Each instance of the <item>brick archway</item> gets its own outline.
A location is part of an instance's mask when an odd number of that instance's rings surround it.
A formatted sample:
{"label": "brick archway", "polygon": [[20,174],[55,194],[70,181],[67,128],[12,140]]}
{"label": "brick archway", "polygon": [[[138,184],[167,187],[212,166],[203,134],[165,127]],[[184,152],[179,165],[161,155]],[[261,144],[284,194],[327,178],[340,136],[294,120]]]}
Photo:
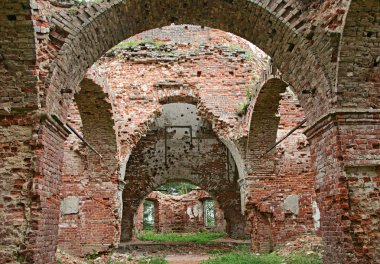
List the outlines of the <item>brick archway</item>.
{"label": "brick archway", "polygon": [[88,79],[84,79],[80,84],[81,90],[75,97],[75,101],[71,107],[68,124],[81,134],[87,143],[85,143],[72,133],[65,142],[61,183],[59,196],[61,204],[59,217],[58,248],[73,255],[82,255],[92,252],[92,248],[96,247],[100,250],[106,250],[114,245],[120,234],[119,212],[115,209],[120,207],[121,201],[117,195],[119,166],[117,158],[117,142],[113,118],[112,108],[107,95],[99,85]]}
{"label": "brick archway", "polygon": [[[169,194],[168,201],[185,205],[188,199],[194,200],[190,203],[194,205],[193,201],[196,200],[199,202],[203,201],[206,199],[211,199],[215,201],[217,205],[217,210],[222,213],[218,215],[218,222],[219,228],[226,227],[223,222],[226,220],[224,216],[224,212],[219,200],[215,192],[211,194],[208,190],[201,186],[196,184],[192,180],[186,179],[181,179],[181,177],[177,177],[177,178],[166,181],[162,179],[158,182],[153,187],[148,190],[144,190],[143,194],[144,194],[143,198],[139,202],[139,206],[131,208],[133,210],[134,220],[134,231],[137,224],[136,217],[142,214],[139,211],[144,200],[152,200],[152,198],[157,201],[157,199],[161,201],[165,201],[166,193],[160,193],[159,189],[164,185],[171,182],[185,182],[190,183],[196,186],[201,189],[193,191],[193,190],[185,194],[180,195],[185,197],[185,201],[181,202]],[[172,228],[170,223],[174,220],[172,215],[168,212],[164,212],[158,217],[160,226],[156,226],[156,230],[160,232],[169,232],[173,230],[179,230],[181,229]],[[185,226],[187,232],[193,230],[195,231],[204,230],[204,221],[200,221],[203,217],[197,220],[191,224],[190,223],[185,223],[188,220],[183,219],[184,223],[177,223],[177,225],[181,226]],[[124,226],[123,232],[130,232]],[[166,204],[170,209],[170,203]],[[227,229],[229,227],[227,219]],[[141,225],[138,229],[142,230]],[[203,184],[205,182],[197,181]],[[183,208],[179,207],[182,212]],[[194,227],[190,226],[195,223]],[[164,210],[161,206],[160,210]],[[226,229],[227,233],[230,231]],[[174,200],[170,199],[174,198]],[[198,215],[199,217],[202,215]]]}
{"label": "brick archway", "polygon": [[[321,117],[318,123],[310,127],[306,132],[312,146],[311,150],[316,166],[316,190],[321,212],[321,232],[325,242],[325,251],[324,262],[329,263],[376,263],[380,261],[379,221],[379,215],[373,212],[380,210],[380,199],[378,195],[380,183],[380,152],[378,147],[379,143],[380,119],[380,59],[379,30],[380,2],[375,0],[352,0],[345,21],[345,26],[340,39],[339,61],[337,77],[336,95],[334,99],[335,108]],[[364,179],[369,182],[368,186],[363,183]]]}
{"label": "brick archway", "polygon": [[[43,237],[26,236],[27,230],[44,230],[42,218],[45,214],[56,218],[56,205],[50,207],[52,200],[49,184],[49,179],[59,179],[63,145],[66,135],[58,124],[48,114],[57,114],[62,120],[66,119],[68,107],[87,68],[102,55],[104,51],[123,39],[142,30],[167,24],[174,21],[207,25],[233,32],[252,41],[273,57],[275,63],[284,74],[284,79],[295,88],[312,124],[307,133],[310,140],[320,186],[332,186],[328,189],[317,188],[321,201],[326,197],[331,200],[330,192],[335,193],[333,206],[326,200],[325,208],[335,208],[324,212],[336,215],[335,219],[325,219],[335,224],[331,228],[339,232],[329,254],[329,261],[350,261],[350,256],[355,255],[355,261],[363,258],[359,250],[354,253],[350,232],[355,229],[346,213],[351,210],[347,205],[347,188],[340,188],[347,183],[347,177],[359,178],[368,173],[377,180],[379,161],[378,143],[371,137],[378,138],[378,80],[377,44],[378,36],[372,28],[378,28],[378,21],[373,19],[380,7],[377,0],[363,1],[358,0],[329,3],[315,11],[323,13],[327,10],[331,18],[316,14],[312,19],[303,13],[301,2],[265,1],[181,1],[112,1],[96,4],[81,9],[78,14],[71,15],[65,10],[51,10],[53,19],[49,21],[41,14],[37,14],[41,3],[19,1],[1,11],[5,21],[12,21],[10,27],[2,25],[0,32],[8,37],[19,31],[18,22],[27,38],[15,39],[9,42],[13,46],[26,47],[24,51],[14,54],[9,44],[1,44],[1,66],[9,66],[9,73],[2,75],[5,84],[15,88],[15,95],[1,96],[15,111],[2,117],[6,140],[5,145],[15,144],[16,154],[7,152],[2,160],[7,167],[4,175],[17,175],[10,180],[2,178],[13,194],[6,190],[9,195],[5,204],[17,204],[20,212],[17,216],[18,221],[5,224],[7,229],[17,227],[17,234],[10,237],[11,245],[6,250],[13,253],[7,257],[6,261],[18,254],[22,257],[29,255],[41,262],[53,262],[55,245],[54,228],[47,231]],[[353,12],[347,16],[347,29],[339,43],[344,21],[339,18],[347,11],[349,2]],[[350,36],[356,31],[358,40],[353,46],[348,45]],[[356,62],[357,57],[362,57],[361,46],[368,52],[363,60]],[[32,22],[17,21],[34,19],[36,28],[32,30]],[[14,167],[14,158],[19,158],[21,166]],[[355,71],[346,71],[351,63],[356,66]],[[32,221],[25,212],[36,212]],[[13,213],[4,209],[5,215],[13,217]],[[337,70],[338,57],[347,57],[341,60]],[[352,110],[357,106],[361,106],[360,112]],[[365,151],[359,151],[363,145],[368,145]],[[326,243],[333,240],[326,234]],[[362,95],[362,85],[368,94]],[[27,243],[32,243],[31,247],[25,250]],[[332,109],[344,106],[338,112]],[[53,155],[57,158],[53,161],[48,158]],[[365,167],[362,171],[356,167]],[[333,151],[327,146],[334,146]],[[46,249],[42,255],[41,249]]]}
{"label": "brick archway", "polygon": [[[243,197],[246,217],[251,225],[251,243],[254,250],[264,252],[271,252],[292,236],[303,233],[302,229],[297,228],[295,223],[293,230],[289,230],[291,215],[295,219],[307,219],[296,213],[286,210],[288,202],[295,198],[295,204],[302,207],[312,215],[312,203],[315,199],[314,186],[313,180],[314,176],[310,168],[310,151],[306,137],[300,130],[292,130],[298,125],[303,124],[305,114],[295,94],[283,80],[277,74],[270,74],[268,79],[265,79],[257,95],[251,103],[249,110],[250,115],[249,122],[249,132],[244,147],[246,174],[241,181],[241,187],[247,195]],[[308,232],[312,233],[316,231],[312,226],[312,221],[306,220],[303,225],[308,227]],[[276,143],[291,131],[294,132],[280,144],[274,147]],[[303,182],[303,188],[299,188],[299,182]]]}
{"label": "brick archway", "polygon": [[[326,96],[331,94],[331,84],[328,80],[326,71],[328,67],[335,67],[315,56],[318,52],[326,53],[322,47],[310,42],[309,47],[305,47],[306,38],[297,31],[306,26],[307,20],[298,5],[287,4],[270,1],[264,5],[258,1],[235,1],[231,2],[218,0],[208,1],[193,1],[189,0],[179,3],[175,1],[168,1],[164,2],[152,0],[147,2],[125,0],[91,6],[83,9],[79,13],[89,17],[82,24],[82,20],[72,15],[69,20],[64,14],[56,14],[55,32],[53,36],[64,41],[58,46],[60,50],[52,69],[52,74],[48,84],[49,90],[47,97],[47,109],[65,118],[65,107],[70,102],[59,97],[60,91],[69,87],[74,91],[88,68],[106,51],[119,42],[137,33],[153,28],[164,26],[174,22],[178,24],[183,23],[199,24],[231,32],[250,41],[259,47],[272,57],[277,67],[282,71],[285,80],[293,86],[307,112],[307,116],[311,117],[328,108],[329,100]],[[68,27],[63,27],[60,21],[66,21]],[[319,103],[314,109],[317,97],[323,106]],[[248,26],[256,22],[255,27]],[[79,30],[67,30],[71,27]],[[76,65],[69,68],[65,65]],[[306,63],[310,67],[303,67]]]}
{"label": "brick archway", "polygon": [[255,102],[250,122],[247,144],[246,158],[248,174],[252,174],[252,172],[270,175],[274,173],[274,161],[273,152],[264,154],[268,150],[276,143],[278,126],[280,118],[277,114],[281,97],[281,93],[285,93],[285,88],[289,86],[283,80],[276,78],[268,79],[261,88]]}
{"label": "brick archway", "polygon": [[[129,157],[124,179],[125,183],[123,194],[123,208],[121,241],[127,241],[132,238],[133,222],[135,211],[144,197],[169,180],[187,180],[201,187],[215,197],[223,210],[227,223],[227,229],[232,237],[246,237],[245,221],[240,209],[240,190],[238,182],[239,175],[232,157],[227,148],[218,138],[208,121],[197,118],[202,114],[195,114],[195,105],[182,104],[184,109],[193,115],[193,120],[197,117],[195,123],[202,123],[202,131],[193,132],[193,136],[198,135],[197,139],[193,138],[192,145],[171,138],[176,131],[167,131],[168,139],[166,139],[164,130],[168,124],[168,116],[163,116],[158,124],[165,120],[165,128],[158,126],[150,131],[139,141]],[[175,113],[189,119],[180,108]],[[167,112],[172,111],[169,107]],[[189,109],[188,105],[194,107]],[[169,106],[179,104],[169,104]]]}

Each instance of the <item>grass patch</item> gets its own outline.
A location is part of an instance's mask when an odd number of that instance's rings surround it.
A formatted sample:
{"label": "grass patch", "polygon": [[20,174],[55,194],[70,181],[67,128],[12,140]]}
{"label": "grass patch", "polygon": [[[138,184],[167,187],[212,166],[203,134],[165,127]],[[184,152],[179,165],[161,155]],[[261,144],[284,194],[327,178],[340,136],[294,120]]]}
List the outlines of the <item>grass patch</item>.
{"label": "grass patch", "polygon": [[321,264],[323,263],[319,256],[315,254],[310,254],[308,255],[303,252],[299,252],[297,253],[293,253],[285,257],[284,258],[285,262],[291,264]]}
{"label": "grass patch", "polygon": [[133,40],[125,41],[121,42],[112,48],[111,49],[110,51],[113,51],[118,49],[132,47],[142,44],[150,44],[154,46],[158,47],[162,46],[166,44],[165,42],[155,41],[151,39],[144,39],[142,40]]}
{"label": "grass patch", "polygon": [[217,258],[204,261],[200,262],[203,264],[222,264],[226,263],[243,264],[281,264],[283,260],[282,258],[274,254],[269,254],[262,256],[257,256],[252,254],[246,253],[241,253],[233,252],[235,253],[231,253],[217,257]]}
{"label": "grass patch", "polygon": [[219,254],[216,250],[212,253],[222,255],[212,259],[201,262],[203,264],[225,264],[229,263],[240,264],[280,264],[284,263],[289,264],[322,264],[322,260],[317,255],[313,254],[308,255],[302,252],[293,253],[288,256],[284,257],[275,254],[275,253],[260,255],[258,256],[245,250],[241,251],[238,251],[226,253],[219,251]]}
{"label": "grass patch", "polygon": [[170,242],[190,242],[199,244],[203,244],[212,243],[212,240],[223,237],[224,235],[223,233],[211,232],[186,233],[156,233],[152,231],[143,231],[137,235],[137,238],[141,240],[149,241]]}
{"label": "grass patch", "polygon": [[210,254],[221,255],[232,253],[249,253],[250,251],[249,245],[243,244],[230,249],[214,250],[210,250],[206,253]]}

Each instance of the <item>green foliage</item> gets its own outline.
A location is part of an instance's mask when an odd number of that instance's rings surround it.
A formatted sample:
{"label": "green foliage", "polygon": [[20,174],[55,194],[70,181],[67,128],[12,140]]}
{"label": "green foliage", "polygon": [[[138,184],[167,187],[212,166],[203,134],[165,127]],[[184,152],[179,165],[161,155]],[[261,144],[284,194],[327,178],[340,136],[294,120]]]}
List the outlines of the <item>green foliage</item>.
{"label": "green foliage", "polygon": [[248,110],[249,104],[250,103],[246,100],[241,103],[239,105],[237,109],[237,112],[239,116],[242,116],[246,114]]}
{"label": "green foliage", "polygon": [[254,53],[250,50],[248,50],[236,44],[230,44],[228,47],[230,51],[234,52],[238,52],[244,54],[247,61],[252,61],[254,57]]}
{"label": "green foliage", "polygon": [[140,232],[137,236],[138,239],[148,241],[173,242],[189,242],[193,243],[202,244],[212,243],[213,242],[211,241],[224,236],[224,234],[222,233],[207,231],[208,232],[188,233],[183,233],[185,234],[177,233],[157,233],[150,231],[142,231],[144,232]]}
{"label": "green foliage", "polygon": [[254,254],[249,252],[248,248],[229,252],[226,253],[222,251],[215,251],[208,254],[213,254],[222,255],[212,259],[201,262],[203,264],[222,264],[226,263],[247,264],[279,264],[283,263],[294,264],[322,264],[321,259],[317,255],[313,254],[307,255],[302,252],[297,252],[285,257],[282,257],[274,253],[261,255],[257,256]]}
{"label": "green foliage", "polygon": [[206,199],[203,204],[204,206],[204,211],[205,225],[208,226],[215,226],[215,201],[211,199]]}
{"label": "green foliage", "polygon": [[285,262],[295,264],[321,264],[323,263],[319,256],[315,254],[306,254],[303,252],[296,252],[298,253],[293,253],[285,257],[284,256]]}
{"label": "green foliage", "polygon": [[144,200],[143,205],[143,229],[146,230],[153,230],[154,228],[154,204],[153,202],[148,200]]}
{"label": "green foliage", "polygon": [[67,10],[67,13],[72,16],[75,16],[78,12],[79,11],[77,7],[73,6],[71,7]]}
{"label": "green foliage", "polygon": [[262,256],[257,256],[253,254],[247,253],[239,253],[233,252],[235,253],[231,253],[217,257],[217,258],[204,261],[200,262],[203,264],[222,264],[226,263],[243,264],[280,264],[282,263],[282,259],[278,256],[273,254],[270,254]]}
{"label": "green foliage", "polygon": [[142,259],[141,259],[137,262],[140,264],[165,264],[169,262],[162,257],[147,257]]}
{"label": "green foliage", "polygon": [[194,189],[199,189],[199,187],[191,183],[187,182],[169,182],[165,184],[160,186],[159,189],[162,193],[164,193],[172,195],[182,195],[187,193],[193,190]]}
{"label": "green foliage", "polygon": [[246,60],[248,61],[252,61],[254,57],[254,55],[252,51],[246,51],[245,56],[246,54]]}
{"label": "green foliage", "polygon": [[240,252],[241,253],[249,253],[250,251],[249,246],[245,244],[242,244],[230,249],[212,250],[208,251],[207,254],[218,255],[225,255],[227,254]]}
{"label": "green foliage", "polygon": [[92,253],[87,253],[84,257],[89,260],[93,260],[97,258],[99,255],[99,253],[97,251],[93,250],[92,249]]}
{"label": "green foliage", "polygon": [[246,99],[242,102],[241,102],[237,108],[237,114],[240,116],[242,116],[246,114],[247,113],[250,102],[252,99],[253,95],[251,91],[250,87],[246,87]]}
{"label": "green foliage", "polygon": [[247,87],[246,90],[246,96],[249,102],[250,100],[251,102],[252,96],[253,96],[249,87]]}
{"label": "green foliage", "polygon": [[105,264],[125,264],[125,262],[118,261],[110,259],[108,259]]}
{"label": "green foliage", "polygon": [[124,48],[133,47],[137,46],[141,44],[149,44],[158,47],[162,46],[166,44],[165,42],[155,41],[151,39],[144,39],[142,40],[133,40],[125,41],[121,42],[112,48],[111,51]]}

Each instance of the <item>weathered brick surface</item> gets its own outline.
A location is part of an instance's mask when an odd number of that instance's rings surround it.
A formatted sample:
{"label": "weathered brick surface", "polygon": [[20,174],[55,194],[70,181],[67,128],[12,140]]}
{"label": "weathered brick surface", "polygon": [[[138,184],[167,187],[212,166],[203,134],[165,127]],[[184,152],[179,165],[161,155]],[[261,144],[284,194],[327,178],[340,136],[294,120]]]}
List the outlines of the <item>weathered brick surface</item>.
{"label": "weathered brick surface", "polygon": [[[203,203],[207,199],[213,199],[205,190],[194,190],[186,194],[177,196],[173,195],[169,195],[156,191],[149,194],[145,199],[154,202],[154,228],[160,232],[197,232],[207,230],[212,230],[221,232],[225,231],[224,215],[217,201],[215,204],[215,226],[205,226],[204,207]],[[136,211],[135,222],[135,230],[139,231],[139,232],[143,230],[143,213],[144,207],[142,202]]]}
{"label": "weathered brick surface", "polygon": [[[179,103],[165,105],[162,115],[156,119],[155,124],[148,133],[146,137],[142,138],[133,150],[126,167],[125,178],[125,185],[123,193],[123,208],[122,231],[121,237],[122,241],[132,239],[133,221],[136,210],[144,197],[169,180],[186,180],[191,182],[210,193],[220,205],[227,223],[227,231],[233,237],[245,237],[244,219],[241,211],[239,188],[237,181],[239,177],[233,159],[226,148],[217,138],[208,121],[195,114],[196,109],[194,105]],[[192,139],[188,128],[168,128],[165,134],[165,126],[176,126],[185,124],[192,125]]]}
{"label": "weathered brick surface", "polygon": [[[309,12],[303,12],[305,7],[296,1],[287,2],[279,1],[246,1],[228,2],[215,0],[211,3],[201,3],[197,1],[188,1],[184,3],[160,2],[150,2],[145,5],[138,1],[114,1],[78,8],[77,12],[71,13],[64,9],[53,14],[51,36],[56,47],[60,50],[55,63],[53,67],[56,69],[48,80],[49,92],[47,96],[48,109],[61,115],[62,107],[54,103],[54,98],[59,96],[63,79],[67,80],[66,84],[73,91],[84,75],[87,68],[91,65],[108,49],[122,40],[147,29],[164,26],[174,22],[178,24],[187,23],[206,25],[235,33],[251,41],[270,55],[284,74],[286,81],[294,86],[303,105],[309,109],[318,110],[318,113],[307,112],[307,116],[316,116],[327,109],[330,102],[327,97],[332,91],[330,87],[334,84],[334,74],[336,63],[330,59],[336,49],[337,35],[316,31],[312,24],[320,25],[320,12],[313,13],[314,17],[309,17]],[[63,109],[69,105],[68,97],[62,100]],[[71,56],[69,50],[76,50],[78,55]],[[315,97],[319,97],[318,107],[314,108],[315,104]],[[347,6],[346,0],[342,7],[343,15]],[[125,15],[125,10],[133,10],[133,14]],[[315,5],[318,11],[324,8],[320,5]],[[246,27],[254,22],[256,27]],[[261,34],[268,31],[268,27],[272,28],[268,34]],[[91,46],[92,52],[85,51]],[[126,31],[124,25],[130,25]],[[64,65],[76,65],[71,68]],[[326,28],[330,22],[322,26]],[[145,19],[135,19],[141,16]],[[108,25],[100,29],[101,25]],[[333,13],[336,8],[331,8]],[[302,74],[293,74],[297,72]]]}
{"label": "weathered brick surface", "polygon": [[[307,140],[300,130],[296,131],[273,150],[262,156],[270,147],[304,119],[304,112],[294,94],[289,90],[285,91],[286,86],[277,79],[271,79],[263,86],[255,104],[251,120],[251,128],[248,138],[248,150],[246,158],[247,168],[247,174],[242,182],[247,208],[246,214],[252,225],[252,245],[255,250],[268,251],[305,232],[316,232],[313,220],[312,204],[315,199],[313,177],[310,161],[310,153]],[[252,140],[252,136],[257,138]]]}
{"label": "weathered brick surface", "polygon": [[[379,257],[378,245],[376,236],[377,224],[370,225],[379,218],[377,213],[370,213],[379,210],[377,179],[376,173],[379,162],[379,150],[378,146],[379,130],[379,114],[375,113],[356,111],[358,112],[342,111],[325,117],[319,124],[310,128],[306,131],[311,141],[311,151],[316,167],[316,192],[321,214],[321,232],[325,242],[325,261],[344,263],[376,263]],[[362,209],[354,204],[362,204],[363,200],[369,203],[365,214],[361,214]],[[370,232],[366,227],[371,225]],[[363,130],[368,133],[363,135]],[[362,179],[366,179],[367,185]],[[340,253],[336,252],[337,247]]]}
{"label": "weathered brick surface", "polygon": [[[181,101],[198,102],[198,111],[211,120],[215,131],[223,138],[237,138],[246,133],[246,127],[240,126],[241,119],[237,113],[237,108],[246,98],[246,89],[251,89],[253,96],[257,96],[258,88],[252,88],[260,79],[262,71],[268,67],[268,57],[262,52],[258,50],[254,52],[241,39],[218,30],[191,26],[166,27],[154,32],[143,32],[130,40],[142,40],[151,38],[162,41],[166,40],[167,45],[157,47],[147,44],[143,44],[120,50],[110,54],[99,61],[90,69],[88,76],[97,83],[108,87],[115,114],[115,123],[119,141],[119,158],[123,159],[128,154],[155,117],[161,110],[161,103],[168,103],[176,97],[181,98],[190,97]],[[168,39],[176,34],[182,38]]]}
{"label": "weathered brick surface", "polygon": [[375,0],[364,1],[358,0],[352,2],[348,13],[346,19],[345,27],[342,36],[341,49],[339,55],[340,60],[337,79],[338,79],[336,100],[337,107],[346,108],[354,108],[352,109],[362,108],[379,109],[380,103],[380,88],[379,84],[380,68],[379,58],[380,50],[380,35],[379,31],[380,25],[378,18],[380,15],[380,2]]}
{"label": "weathered brick surface", "polygon": [[59,248],[76,255],[90,253],[95,249],[99,251],[105,251],[116,244],[120,233],[119,220],[119,213],[120,201],[118,197],[118,164],[116,156],[116,137],[113,127],[111,105],[106,102],[107,95],[103,92],[101,87],[88,80],[84,80],[81,84],[82,90],[76,97],[76,104],[72,105],[69,117],[71,125],[83,134],[86,139],[102,156],[101,158],[86,146],[75,135],[70,135],[65,145],[65,151],[62,183],[63,187],[60,196],[62,203],[71,197],[78,199],[78,204],[71,204],[78,210],[65,212],[61,206],[61,213],[59,229]]}
{"label": "weathered brick surface", "polygon": [[[281,1],[213,1],[205,3],[201,1],[153,1],[149,2],[116,0],[83,7],[76,13],[69,14],[68,9],[53,6],[47,1],[1,1],[0,52],[1,115],[2,133],[23,147],[15,149],[17,156],[3,149],[1,160],[3,168],[1,181],[5,182],[21,179],[26,179],[22,192],[16,191],[12,199],[27,204],[25,211],[29,213],[35,189],[48,191],[39,191],[32,211],[38,211],[29,218],[27,214],[19,218],[21,232],[7,233],[6,247],[1,254],[14,259],[16,250],[22,257],[26,255],[24,248],[35,249],[31,257],[46,263],[50,262],[55,241],[53,224],[58,217],[53,215],[57,208],[55,197],[45,203],[45,197],[56,194],[58,190],[49,189],[47,180],[52,177],[60,183],[59,177],[63,144],[48,131],[56,131],[51,125],[43,123],[40,114],[22,112],[37,109],[56,114],[65,120],[75,92],[86,71],[104,52],[118,42],[144,30],[169,24],[170,22],[202,24],[230,31],[246,38],[256,44],[273,57],[274,64],[283,72],[284,80],[293,86],[309,120],[309,135],[316,176],[318,201],[321,206],[322,231],[327,251],[325,262],[330,263],[366,262],[377,251],[371,249],[371,241],[352,246],[354,241],[368,241],[350,234],[357,225],[348,218],[351,208],[346,206],[348,187],[344,166],[358,167],[379,166],[376,137],[378,115],[366,113],[378,109],[379,78],[378,73],[378,32],[379,22],[377,18],[380,3],[376,0]],[[340,108],[361,108],[359,112],[347,119],[361,121],[341,124],[345,118],[337,119],[335,112],[342,112]],[[41,241],[34,240],[37,231],[25,233],[29,225],[41,230]],[[20,142],[29,142],[24,135],[33,130],[31,137],[37,144],[26,147]],[[12,213],[13,208],[2,206],[1,211],[2,217]],[[340,120],[340,124],[317,119],[327,113],[326,120]],[[1,228],[12,229],[14,223],[11,219]],[[51,246],[44,249],[43,241],[48,235]],[[51,163],[44,156],[50,157],[52,152],[58,159]],[[44,222],[45,214],[51,214],[53,220]],[[10,156],[25,162],[15,165]],[[237,145],[244,150],[244,142],[240,140]],[[344,144],[353,134],[353,143]],[[6,195],[13,191],[2,187]],[[357,148],[345,147],[357,143]],[[9,138],[1,142],[11,142]],[[365,235],[372,236],[367,230]],[[6,178],[12,174],[12,180]],[[44,165],[50,168],[41,169]],[[22,128],[14,127],[22,124]]]}
{"label": "weathered brick surface", "polygon": [[1,152],[0,172],[1,176],[0,185],[1,196],[0,201],[0,216],[2,224],[0,228],[1,237],[0,263],[6,263],[13,260],[15,254],[25,249],[25,238],[29,223],[26,219],[29,215],[28,211],[31,201],[29,194],[30,183],[33,176],[33,163],[32,159],[33,155],[33,151],[30,145],[33,133],[33,125],[29,124],[7,124],[2,120],[2,126],[0,132],[0,154]]}
{"label": "weathered brick surface", "polygon": [[0,4],[0,18],[1,22],[0,29],[0,35],[2,36],[0,40],[0,87],[2,87],[0,94],[0,115],[9,115],[12,110],[16,112],[28,109],[38,109],[38,91],[36,87],[36,83],[38,79],[35,75],[35,71],[34,66],[36,62],[36,46],[35,33],[33,28],[32,13],[30,7],[29,1],[23,0],[16,1],[2,1]]}

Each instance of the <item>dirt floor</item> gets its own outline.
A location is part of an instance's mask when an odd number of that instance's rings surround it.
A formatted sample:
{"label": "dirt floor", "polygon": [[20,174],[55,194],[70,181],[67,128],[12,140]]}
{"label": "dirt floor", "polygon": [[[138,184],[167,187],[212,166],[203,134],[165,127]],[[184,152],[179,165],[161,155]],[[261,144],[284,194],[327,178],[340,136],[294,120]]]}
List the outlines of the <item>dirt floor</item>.
{"label": "dirt floor", "polygon": [[[155,242],[145,241],[133,241],[121,244],[118,250],[109,254],[105,254],[100,256],[89,256],[86,258],[80,258],[74,257],[57,249],[57,264],[96,264],[121,263],[136,264],[142,259],[149,259],[149,257],[155,257],[159,256],[164,257],[171,264],[198,264],[205,260],[216,257],[215,255],[206,253],[215,250],[229,250],[241,245],[249,246],[249,241],[237,240],[226,238],[221,238],[214,241],[216,244],[201,245],[192,243]],[[322,246],[320,237],[312,236],[304,236],[286,244],[275,252],[284,256],[296,251],[302,251],[308,254],[315,253],[322,254]]]}

